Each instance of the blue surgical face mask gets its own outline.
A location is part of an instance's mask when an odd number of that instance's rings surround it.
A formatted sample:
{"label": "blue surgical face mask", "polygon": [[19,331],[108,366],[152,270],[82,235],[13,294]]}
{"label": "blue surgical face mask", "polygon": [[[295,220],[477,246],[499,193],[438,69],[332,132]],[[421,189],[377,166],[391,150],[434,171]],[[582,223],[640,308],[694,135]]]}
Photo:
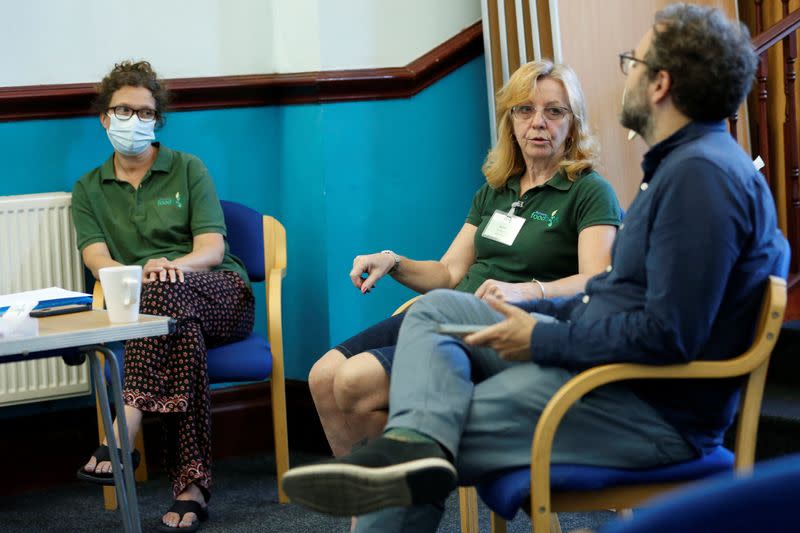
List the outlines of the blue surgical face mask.
{"label": "blue surgical face mask", "polygon": [[112,114],[110,117],[110,124],[106,131],[109,139],[112,145],[116,151],[124,155],[131,156],[138,155],[145,151],[155,139],[154,130],[156,120],[144,122],[139,119],[138,115],[134,114],[130,119],[125,120],[121,120]]}

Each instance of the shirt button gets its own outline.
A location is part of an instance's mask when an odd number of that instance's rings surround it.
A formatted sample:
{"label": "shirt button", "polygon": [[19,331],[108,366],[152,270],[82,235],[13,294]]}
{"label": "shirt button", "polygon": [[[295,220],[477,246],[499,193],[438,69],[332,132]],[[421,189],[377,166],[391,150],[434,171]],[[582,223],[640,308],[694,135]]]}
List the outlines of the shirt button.
{"label": "shirt button", "polygon": [[609,274],[612,270],[612,266],[610,265],[609,264],[606,268],[606,272],[609,272]]}
{"label": "shirt button", "polygon": [[648,183],[643,183],[640,185],[640,189],[643,191],[645,191],[647,190],[649,186]]}
{"label": "shirt button", "polygon": [[582,299],[582,301],[584,304],[588,304],[590,300],[590,296],[588,295],[584,295]]}

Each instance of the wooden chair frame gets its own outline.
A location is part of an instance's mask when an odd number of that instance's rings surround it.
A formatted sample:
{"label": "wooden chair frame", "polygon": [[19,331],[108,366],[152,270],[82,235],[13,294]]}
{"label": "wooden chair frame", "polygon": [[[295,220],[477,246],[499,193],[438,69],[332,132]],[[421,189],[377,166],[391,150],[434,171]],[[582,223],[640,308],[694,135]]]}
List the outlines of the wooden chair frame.
{"label": "wooden chair frame", "polygon": [[[289,465],[288,436],[286,410],[282,321],[282,281],[286,274],[287,263],[286,232],[281,223],[273,217],[264,215],[263,220],[265,275],[265,287],[267,310],[267,329],[272,355],[272,369],[270,380],[271,403],[276,463],[278,494],[280,503],[288,503],[288,498],[282,488],[281,480]],[[141,462],[135,473],[136,481],[142,482],[148,479],[143,436],[143,430],[136,436],[135,447],[141,451]],[[103,487],[105,510],[115,510],[117,505],[114,487]],[[104,309],[104,297],[100,283],[96,281],[93,292],[93,309]],[[98,430],[101,443],[105,435],[99,405],[97,408]],[[101,366],[105,365],[101,354],[99,354]]]}
{"label": "wooden chair frame", "polygon": [[[656,494],[679,487],[690,482],[682,482],[621,486],[592,491],[551,492],[549,468],[554,435],[562,418],[571,406],[590,391],[613,382],[636,379],[720,379],[747,376],[742,392],[738,422],[736,428],[734,468],[740,472],[749,472],[754,462],[758,422],[770,355],[779,334],[786,305],[786,281],[772,275],[767,286],[753,343],[747,351],[735,358],[721,361],[697,361],[682,365],[654,366],[635,364],[612,364],[595,367],[580,373],[565,384],[551,399],[538,420],[531,446],[531,478],[530,513],[533,531],[561,532],[555,513],[609,509],[630,509],[637,507]],[[493,533],[506,532],[506,522],[492,512],[491,523]],[[473,521],[474,528],[464,531],[477,531],[477,521]]]}

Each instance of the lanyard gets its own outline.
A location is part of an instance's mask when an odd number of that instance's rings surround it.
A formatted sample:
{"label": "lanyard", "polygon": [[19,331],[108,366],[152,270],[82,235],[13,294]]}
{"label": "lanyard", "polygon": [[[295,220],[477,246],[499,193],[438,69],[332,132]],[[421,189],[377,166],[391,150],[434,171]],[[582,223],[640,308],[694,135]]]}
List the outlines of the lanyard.
{"label": "lanyard", "polygon": [[511,217],[515,216],[516,210],[517,208],[521,208],[523,207],[525,203],[524,201],[519,201],[519,200],[512,203],[510,209],[507,214],[510,218]]}

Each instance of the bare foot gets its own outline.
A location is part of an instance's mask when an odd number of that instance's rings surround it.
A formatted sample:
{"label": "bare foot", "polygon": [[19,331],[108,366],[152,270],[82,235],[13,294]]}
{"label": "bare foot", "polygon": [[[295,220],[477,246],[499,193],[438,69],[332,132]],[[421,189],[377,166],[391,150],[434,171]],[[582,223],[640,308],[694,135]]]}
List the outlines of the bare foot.
{"label": "bare foot", "polygon": [[[133,450],[134,442],[136,436],[141,427],[142,412],[134,407],[127,405],[124,408],[125,419],[128,431],[130,449]],[[112,471],[112,463],[109,461],[101,461],[98,465],[96,457],[92,456],[83,468],[86,472],[100,474],[110,474]],[[117,443],[120,442],[118,429],[116,419],[114,422],[114,432]],[[102,444],[107,445],[107,441],[104,439]]]}
{"label": "bare foot", "polygon": [[86,472],[100,474],[110,474],[112,471],[112,463],[109,461],[102,461],[98,463],[96,457],[92,456],[83,468]]}
{"label": "bare foot", "polygon": [[[190,512],[183,515],[183,520],[177,513],[171,512],[167,512],[162,518],[162,522],[169,527],[178,528],[190,526],[199,519],[196,514]],[[205,499],[201,490],[194,484],[190,484],[182,493],[177,496],[177,500],[197,501],[202,507],[206,507]]]}

